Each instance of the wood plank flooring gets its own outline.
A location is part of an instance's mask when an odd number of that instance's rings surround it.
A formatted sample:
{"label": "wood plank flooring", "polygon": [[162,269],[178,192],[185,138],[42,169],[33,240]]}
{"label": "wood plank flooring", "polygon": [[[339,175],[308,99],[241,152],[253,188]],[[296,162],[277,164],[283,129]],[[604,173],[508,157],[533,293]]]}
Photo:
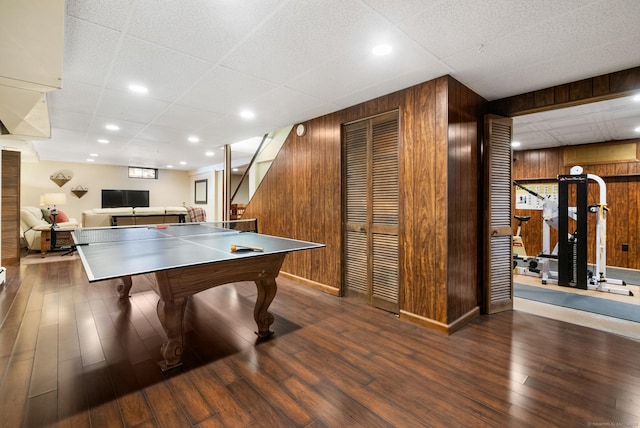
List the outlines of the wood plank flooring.
{"label": "wood plank flooring", "polygon": [[449,337],[403,321],[392,315],[347,298],[337,298],[279,278],[279,290],[270,311],[275,315],[275,337],[259,343],[251,313],[256,292],[253,283],[236,283],[209,290],[192,297],[187,307],[185,365],[164,375],[156,365],[164,335],[155,312],[157,298],[143,276],[135,278],[131,298],[124,302],[117,299],[114,280],[89,285],[78,260],[8,267],[9,283],[0,289],[0,426],[5,427],[304,427],[522,427],[637,426],[640,422],[640,342],[624,337],[516,311],[481,317]]}

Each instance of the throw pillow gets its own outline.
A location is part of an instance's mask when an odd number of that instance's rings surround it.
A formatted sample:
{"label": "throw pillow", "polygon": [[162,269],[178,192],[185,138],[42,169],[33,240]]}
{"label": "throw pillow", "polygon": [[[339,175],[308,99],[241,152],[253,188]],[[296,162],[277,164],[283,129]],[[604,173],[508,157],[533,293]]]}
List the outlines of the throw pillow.
{"label": "throw pillow", "polygon": [[41,209],[43,219],[48,223],[50,224],[53,222],[48,209],[43,209],[45,208]]}
{"label": "throw pillow", "polygon": [[56,222],[59,223],[68,222],[69,220],[68,216],[62,211],[58,209],[57,212]]}

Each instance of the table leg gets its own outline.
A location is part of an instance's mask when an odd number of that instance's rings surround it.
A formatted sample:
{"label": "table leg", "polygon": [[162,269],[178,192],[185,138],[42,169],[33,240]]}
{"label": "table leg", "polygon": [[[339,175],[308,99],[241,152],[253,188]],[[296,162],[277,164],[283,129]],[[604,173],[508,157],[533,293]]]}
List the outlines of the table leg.
{"label": "table leg", "polygon": [[131,295],[129,294],[132,287],[132,277],[130,276],[126,276],[121,278],[122,279],[122,283],[117,285],[117,292],[120,298],[123,299],[127,298]]}
{"label": "table leg", "polygon": [[258,336],[262,338],[271,336],[274,333],[270,330],[270,326],[274,321],[274,316],[267,311],[276,294],[277,290],[277,285],[274,277],[269,279],[255,281],[258,293],[254,309],[254,318],[258,327]]}
{"label": "table leg", "polygon": [[183,351],[183,336],[182,325],[187,298],[183,297],[167,301],[159,300],[157,306],[157,313],[160,321],[168,337],[168,341],[161,346],[161,352],[164,359],[157,363],[163,371],[180,365]]}
{"label": "table leg", "polygon": [[52,229],[48,228],[45,230],[41,230],[41,257],[45,257],[47,250],[48,252],[51,248],[51,230]]}

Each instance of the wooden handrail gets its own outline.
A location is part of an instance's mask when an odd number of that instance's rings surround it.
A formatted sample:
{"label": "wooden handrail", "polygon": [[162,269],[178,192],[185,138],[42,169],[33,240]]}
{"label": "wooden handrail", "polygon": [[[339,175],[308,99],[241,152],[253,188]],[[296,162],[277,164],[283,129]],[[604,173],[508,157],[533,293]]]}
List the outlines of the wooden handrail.
{"label": "wooden handrail", "polygon": [[267,132],[263,137],[261,142],[256,151],[253,155],[238,184],[235,190],[230,199],[230,203],[232,203],[236,196],[240,188],[255,160],[259,152],[261,151],[262,147],[268,136]]}

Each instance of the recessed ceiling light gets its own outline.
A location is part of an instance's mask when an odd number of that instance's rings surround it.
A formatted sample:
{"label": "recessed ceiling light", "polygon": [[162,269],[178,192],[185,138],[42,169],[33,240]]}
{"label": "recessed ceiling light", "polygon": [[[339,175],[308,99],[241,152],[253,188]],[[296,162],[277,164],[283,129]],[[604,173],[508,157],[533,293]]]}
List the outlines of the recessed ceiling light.
{"label": "recessed ceiling light", "polygon": [[95,153],[91,153],[90,156],[93,157],[98,157],[99,155]]}
{"label": "recessed ceiling light", "polygon": [[244,110],[240,112],[241,117],[245,119],[251,119],[255,118],[255,113],[249,110]]}
{"label": "recessed ceiling light", "polygon": [[173,165],[166,165],[167,168],[173,168]]}
{"label": "recessed ceiling light", "polygon": [[179,163],[182,165],[186,165],[188,163],[185,161],[180,161]]}
{"label": "recessed ceiling light", "polygon": [[120,127],[114,124],[108,124],[104,127],[108,130],[116,131],[120,129]]}
{"label": "recessed ceiling light", "polygon": [[520,147],[521,143],[518,141],[513,141],[511,144],[511,145],[513,148],[518,147]]}
{"label": "recessed ceiling light", "polygon": [[212,151],[209,151],[205,152],[205,155],[210,157],[213,156],[214,156],[214,152]]}
{"label": "recessed ceiling light", "polygon": [[233,173],[234,172],[238,172],[238,168],[232,168]]}
{"label": "recessed ceiling light", "polygon": [[99,139],[96,141],[102,144],[108,144],[109,142],[109,140],[105,139]]}
{"label": "recessed ceiling light", "polygon": [[372,49],[372,53],[377,56],[384,56],[390,54],[392,51],[392,46],[388,44],[381,44],[376,46]]}
{"label": "recessed ceiling light", "polygon": [[89,162],[93,162],[96,160],[92,158],[87,158],[86,161]]}
{"label": "recessed ceiling light", "polygon": [[634,101],[639,102],[640,102],[640,94],[638,94],[634,96],[633,99]]}
{"label": "recessed ceiling light", "polygon": [[200,141],[199,137],[195,136],[189,136],[188,139],[189,142],[196,143]]}
{"label": "recessed ceiling light", "polygon": [[142,85],[136,84],[130,84],[128,87],[128,89],[132,92],[141,94],[145,94],[148,93],[148,88]]}
{"label": "recessed ceiling light", "polygon": [[639,127],[637,127],[633,130],[636,132],[640,132],[640,125]]}

